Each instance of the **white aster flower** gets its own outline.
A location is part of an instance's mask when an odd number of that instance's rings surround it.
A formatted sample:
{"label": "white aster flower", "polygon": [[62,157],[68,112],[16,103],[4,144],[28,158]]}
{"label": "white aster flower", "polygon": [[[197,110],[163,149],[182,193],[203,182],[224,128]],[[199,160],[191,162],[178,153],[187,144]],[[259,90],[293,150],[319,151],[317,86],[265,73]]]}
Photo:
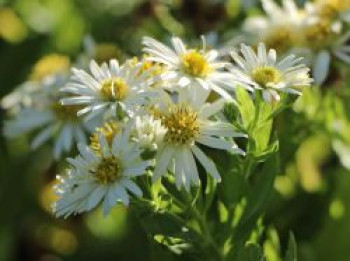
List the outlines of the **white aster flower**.
{"label": "white aster flower", "polygon": [[142,116],[136,116],[134,123],[134,130],[132,134],[133,139],[138,143],[141,148],[145,149],[156,150],[158,146],[163,140],[165,134],[167,130],[161,123],[162,120],[156,119],[152,116],[148,115]]}
{"label": "white aster flower", "polygon": [[[295,53],[301,50],[309,60],[308,65],[312,66],[313,76],[316,84],[322,84],[327,79],[332,60],[336,58],[346,63],[350,63],[350,47],[349,45],[350,33],[345,31],[343,23],[339,20],[335,19],[333,12],[337,12],[335,8],[326,8],[326,12],[321,9],[315,8],[320,5],[320,3],[311,3],[305,7],[308,12],[308,16],[304,19],[301,32],[300,33],[302,40],[296,48],[290,51]],[[314,9],[309,8],[315,5]]]}
{"label": "white aster flower", "polygon": [[273,48],[279,51],[286,51],[298,41],[298,31],[302,25],[305,17],[305,12],[299,10],[294,0],[283,0],[281,7],[274,0],[261,0],[263,9],[267,15],[261,16],[252,16],[245,20],[243,26],[243,30],[252,36],[254,42],[264,42],[268,48]]}
{"label": "white aster flower", "polygon": [[350,22],[350,0],[317,0],[313,2],[308,2],[304,5],[309,17],[313,18],[314,17],[321,17],[322,19],[331,20],[332,24],[331,29],[335,32],[337,32],[343,28],[345,24]]}
{"label": "white aster flower", "polygon": [[30,132],[35,132],[36,134],[31,142],[31,149],[37,149],[45,143],[49,141],[53,141],[53,155],[55,159],[59,159],[64,152],[68,152],[74,147],[75,142],[87,143],[86,133],[93,129],[95,122],[85,123],[75,115],[81,107],[77,106],[62,106],[59,102],[59,94],[58,90],[62,85],[66,83],[66,77],[61,76],[53,77],[46,77],[37,88],[32,92],[28,93],[28,104],[24,105],[17,104],[14,108],[16,108],[13,118],[6,121],[3,129],[4,135],[10,138],[16,137]]}
{"label": "white aster flower", "polygon": [[87,119],[91,119],[98,115],[105,113],[109,113],[114,116],[118,107],[122,108],[126,113],[131,114],[139,107],[147,103],[148,99],[156,94],[148,88],[151,83],[148,79],[151,71],[141,71],[141,64],[133,64],[130,60],[120,66],[117,60],[111,60],[109,66],[104,62],[100,67],[93,59],[90,64],[90,68],[91,74],[79,69],[73,68],[73,75],[72,80],[61,90],[68,93],[72,96],[61,100],[63,105],[80,105],[84,107],[78,111],[78,116],[88,114]]}
{"label": "white aster flower", "polygon": [[312,65],[314,79],[316,84],[321,84],[328,78],[331,63],[334,58],[337,58],[346,63],[350,63],[350,47],[349,42],[350,36],[350,32],[345,32],[342,25],[339,22],[314,14],[305,20],[302,33],[304,42],[302,47],[308,52],[311,59],[310,65]]}
{"label": "white aster flower", "polygon": [[62,155],[63,152],[68,152],[75,146],[75,142],[86,143],[87,139],[86,134],[91,127],[77,118],[76,114],[77,106],[70,106],[64,107],[57,102],[52,104],[49,108],[44,109],[26,108],[21,110],[14,119],[9,120],[5,122],[4,131],[5,136],[12,138],[29,132],[38,131],[37,133],[31,142],[31,149],[37,149],[49,140],[53,140],[53,155],[55,159],[59,159]]}
{"label": "white aster flower", "polygon": [[233,51],[231,54],[237,65],[229,68],[239,83],[247,88],[252,88],[256,90],[261,90],[263,97],[267,102],[278,101],[280,100],[280,96],[278,92],[285,92],[300,95],[301,93],[300,88],[309,86],[312,80],[309,76],[309,68],[301,63],[302,57],[296,59],[294,55],[290,55],[277,62],[276,51],[271,49],[267,52],[264,44],[260,43],[256,55],[252,48],[242,44],[241,49],[242,56]]}
{"label": "white aster flower", "polygon": [[186,87],[191,86],[189,89],[192,96],[198,95],[198,92],[210,92],[211,90],[217,93],[226,99],[232,99],[231,95],[227,92],[233,90],[234,87],[233,76],[223,70],[226,64],[227,63],[217,60],[218,52],[214,50],[207,51],[204,37],[203,40],[203,46],[201,50],[193,49],[187,49],[181,39],[177,37],[172,37],[172,41],[173,49],[172,49],[150,37],[143,37],[143,44],[144,46],[143,51],[150,55],[149,60],[166,65],[167,69],[161,76],[165,80],[170,80],[174,82],[175,86]]}
{"label": "white aster flower", "polygon": [[57,86],[61,86],[66,83],[67,73],[69,70],[70,63],[68,57],[56,54],[49,54],[37,61],[33,67],[29,79],[20,85],[12,92],[1,99],[0,104],[1,107],[13,113],[17,113],[24,107],[41,107],[43,104],[54,91],[57,91]]}
{"label": "white aster flower", "polygon": [[125,130],[115,135],[111,146],[109,146],[105,137],[101,134],[99,138],[102,154],[96,154],[90,147],[79,144],[78,147],[80,155],[75,158],[67,159],[71,165],[66,176],[58,176],[61,183],[56,186],[56,191],[59,197],[58,201],[54,205],[54,212],[58,217],[62,216],[66,217],[70,215],[85,212],[95,208],[98,204],[102,202],[104,215],[108,214],[112,208],[120,201],[125,205],[129,205],[130,198],[128,191],[138,196],[142,196],[142,191],[132,179],[146,173],[146,169],[151,163],[151,161],[143,161],[140,157],[141,150],[139,150],[136,144],[129,141],[129,131]]}
{"label": "white aster flower", "polygon": [[165,102],[154,109],[153,114],[161,120],[162,124],[167,130],[163,141],[159,146],[156,156],[156,165],[153,176],[154,181],[167,174],[167,169],[175,174],[176,185],[179,189],[183,186],[189,191],[191,184],[199,185],[200,181],[195,159],[196,158],[208,173],[217,181],[221,180],[220,175],[213,161],[205,155],[198,144],[212,148],[225,150],[234,153],[243,153],[237,146],[232,139],[234,137],[241,137],[246,135],[236,132],[231,124],[227,122],[212,120],[213,116],[220,111],[221,111],[225,103],[225,99],[220,99],[211,104],[204,103],[204,99],[194,101],[187,91],[180,92],[177,102],[173,102],[171,98],[163,101]]}

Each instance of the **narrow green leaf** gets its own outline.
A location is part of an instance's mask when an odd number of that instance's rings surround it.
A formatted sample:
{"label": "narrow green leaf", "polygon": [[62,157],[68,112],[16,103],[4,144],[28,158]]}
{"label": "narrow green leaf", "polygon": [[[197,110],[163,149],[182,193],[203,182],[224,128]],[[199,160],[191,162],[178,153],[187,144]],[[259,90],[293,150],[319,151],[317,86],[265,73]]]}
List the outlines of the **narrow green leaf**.
{"label": "narrow green leaf", "polygon": [[236,90],[236,97],[238,105],[238,108],[240,112],[243,124],[246,129],[248,129],[249,125],[254,121],[255,113],[255,106],[252,100],[252,99],[247,91],[241,87],[237,87]]}
{"label": "narrow green leaf", "polygon": [[263,261],[265,260],[263,252],[260,246],[256,244],[250,243],[252,244],[248,244],[245,249],[245,254],[243,260],[246,261]]}
{"label": "narrow green leaf", "polygon": [[286,254],[284,261],[297,261],[297,248],[295,239],[293,233],[290,233],[289,239],[288,246]]}

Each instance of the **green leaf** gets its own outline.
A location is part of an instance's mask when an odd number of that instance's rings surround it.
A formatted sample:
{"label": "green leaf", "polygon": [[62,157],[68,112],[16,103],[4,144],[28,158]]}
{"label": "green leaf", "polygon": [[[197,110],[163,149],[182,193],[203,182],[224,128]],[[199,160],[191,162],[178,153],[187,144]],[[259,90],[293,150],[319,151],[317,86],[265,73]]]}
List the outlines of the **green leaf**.
{"label": "green leaf", "polygon": [[263,252],[260,246],[256,244],[248,244],[245,248],[245,254],[243,260],[246,261],[263,261],[265,260]]}
{"label": "green leaf", "polygon": [[144,200],[136,200],[132,202],[135,207],[133,209],[136,213],[140,220],[141,224],[145,230],[149,235],[162,235],[172,237],[184,237],[186,233],[190,234],[190,230],[186,226],[186,222],[178,216],[165,210],[157,211],[152,203]]}
{"label": "green leaf", "polygon": [[252,99],[247,91],[241,87],[237,87],[236,90],[236,97],[238,105],[238,108],[240,112],[243,124],[243,126],[247,129],[248,129],[250,124],[254,121],[255,115],[255,106]]}
{"label": "green leaf", "polygon": [[252,137],[254,139],[255,145],[255,149],[254,154],[258,154],[266,149],[269,143],[271,134],[272,126],[272,122],[273,122],[271,118],[272,109],[270,105],[265,103],[266,102],[262,102],[259,107],[259,111],[257,115],[256,116],[256,123],[251,133],[249,133]]}
{"label": "green leaf", "polygon": [[262,168],[261,172],[256,173],[257,178],[252,186],[248,195],[247,202],[247,206],[241,220],[241,224],[249,223],[249,220],[254,220],[254,224],[260,215],[261,215],[268,205],[270,197],[271,197],[273,190],[274,179],[278,172],[279,166],[279,161],[277,153],[273,153],[267,160]]}
{"label": "green leaf", "polygon": [[239,202],[243,195],[246,188],[245,182],[243,176],[239,173],[239,169],[238,168],[234,168],[229,172],[224,175],[222,175],[222,181],[218,186],[219,192],[221,196],[223,201],[227,207],[231,207],[236,205]]}
{"label": "green leaf", "polygon": [[273,227],[271,227],[266,230],[266,239],[263,245],[264,254],[267,260],[272,261],[274,261],[281,260],[280,255],[280,251],[281,249],[279,236],[276,229]]}
{"label": "green leaf", "polygon": [[162,235],[155,235],[154,238],[154,240],[160,244],[164,245],[168,247],[170,251],[174,252],[176,254],[182,254],[183,251],[188,250],[191,246],[191,244],[187,243],[187,242],[180,238],[171,237],[167,237]]}
{"label": "green leaf", "polygon": [[286,253],[286,255],[284,259],[284,261],[297,261],[297,248],[295,239],[293,234],[291,232],[289,238],[288,247]]}

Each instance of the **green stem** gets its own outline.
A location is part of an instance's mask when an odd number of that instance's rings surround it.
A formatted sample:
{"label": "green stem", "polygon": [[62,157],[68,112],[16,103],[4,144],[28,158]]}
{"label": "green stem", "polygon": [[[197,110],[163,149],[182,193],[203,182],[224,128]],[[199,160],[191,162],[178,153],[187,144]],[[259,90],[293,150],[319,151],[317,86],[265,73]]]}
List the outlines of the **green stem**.
{"label": "green stem", "polygon": [[205,243],[209,245],[213,251],[213,260],[219,260],[217,261],[224,260],[224,259],[222,251],[217,244],[213,238],[207,222],[205,216],[200,214],[195,207],[194,209],[193,207],[193,213],[200,227],[203,238],[205,241]]}
{"label": "green stem", "polygon": [[224,260],[223,253],[222,251],[217,244],[212,236],[212,234],[208,225],[206,218],[206,212],[204,209],[203,213],[200,213],[197,208],[196,205],[192,204],[190,198],[187,197],[188,203],[190,203],[189,209],[193,215],[194,218],[197,222],[200,228],[201,236],[202,236],[204,241],[207,246],[209,245],[212,251],[209,251],[209,253],[213,254],[213,259],[211,260],[219,261]]}
{"label": "green stem", "polygon": [[248,179],[250,177],[252,170],[254,161],[253,157],[249,154],[247,154],[246,164],[245,162],[243,169],[243,174],[246,179]]}
{"label": "green stem", "polygon": [[[247,154],[245,163],[243,169],[243,174],[246,179],[248,179],[251,174],[254,162],[254,158],[251,154],[252,149],[254,146],[254,141],[249,137],[247,148]],[[261,104],[263,101],[262,96],[260,92],[256,92],[255,103],[255,111],[254,120],[252,124],[250,125],[249,130],[249,136],[253,136],[252,134],[254,129],[255,129],[258,122],[261,108]]]}

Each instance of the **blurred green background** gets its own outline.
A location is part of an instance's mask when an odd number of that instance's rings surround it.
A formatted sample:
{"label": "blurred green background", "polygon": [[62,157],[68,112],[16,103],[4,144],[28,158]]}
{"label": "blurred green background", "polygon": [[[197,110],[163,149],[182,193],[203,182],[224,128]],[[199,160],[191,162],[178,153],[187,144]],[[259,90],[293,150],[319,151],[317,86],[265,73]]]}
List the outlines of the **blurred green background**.
{"label": "blurred green background", "polygon": [[[134,55],[139,55],[141,38],[146,35],[165,41],[172,35],[178,35],[190,42],[197,41],[200,35],[205,35],[212,46],[226,41],[235,35],[245,17],[261,11],[259,4],[252,0],[150,0],[16,0],[12,1],[0,0],[0,97],[4,96],[28,78],[36,61],[48,54],[55,53],[67,55],[73,60],[90,45],[86,43],[92,40],[97,44],[93,56],[100,61],[113,57],[123,60]],[[191,260],[184,256],[176,256],[147,238],[131,210],[120,207],[116,208],[110,216],[103,218],[99,210],[66,220],[56,219],[51,215],[48,207],[54,198],[50,189],[58,169],[64,168],[64,163],[54,164],[50,156],[50,145],[33,152],[29,150],[26,136],[8,142],[0,135],[0,261],[32,260],[36,261],[87,260]],[[276,124],[281,144],[282,165],[281,174],[276,181],[276,194],[266,217],[266,226],[275,227],[283,240],[291,229],[297,238],[300,260],[311,261],[350,261],[350,173],[340,164],[339,159],[331,148],[332,139],[326,125],[330,116],[334,121],[334,103],[340,103],[344,110],[342,120],[349,122],[349,81],[347,80],[338,88],[319,89],[306,95],[296,108],[290,109],[278,118]],[[270,240],[264,247],[270,261],[279,261],[273,255],[274,241]],[[315,118],[311,111],[321,111],[325,114]],[[2,109],[0,116],[0,125],[7,116]],[[349,68],[344,66],[345,74],[349,73]]]}

